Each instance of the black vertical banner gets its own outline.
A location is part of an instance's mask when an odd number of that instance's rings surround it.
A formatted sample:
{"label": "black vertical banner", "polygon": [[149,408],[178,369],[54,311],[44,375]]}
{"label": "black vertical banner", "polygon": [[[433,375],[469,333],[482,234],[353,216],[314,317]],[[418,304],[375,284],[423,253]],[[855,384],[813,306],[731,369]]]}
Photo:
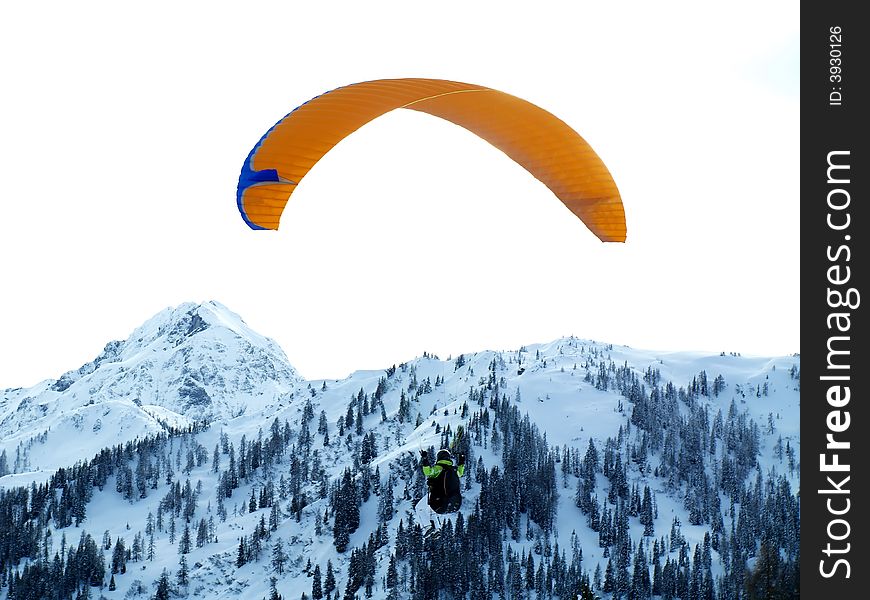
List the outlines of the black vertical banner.
{"label": "black vertical banner", "polygon": [[866,525],[870,501],[870,410],[870,337],[866,327],[870,293],[867,287],[867,239],[870,235],[867,140],[870,108],[866,91],[870,52],[870,22],[858,14],[860,3],[816,2],[801,5],[801,399],[801,594],[807,598],[859,599],[870,595],[870,536]]}

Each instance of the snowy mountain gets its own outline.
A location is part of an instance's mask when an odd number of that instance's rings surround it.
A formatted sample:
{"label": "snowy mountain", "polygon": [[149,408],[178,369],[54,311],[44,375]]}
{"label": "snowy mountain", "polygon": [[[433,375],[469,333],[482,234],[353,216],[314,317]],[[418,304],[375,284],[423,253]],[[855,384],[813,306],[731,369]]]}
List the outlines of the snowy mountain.
{"label": "snowy mountain", "polygon": [[29,388],[0,390],[0,452],[6,451],[12,471],[52,470],[95,455],[101,448],[163,431],[167,427],[185,427],[196,421],[230,420],[250,411],[260,415],[285,401],[301,380],[278,345],[248,328],[240,317],[215,301],[199,305],[190,303],[164,310],[136,329],[125,341],[110,341],[99,356],[77,369]]}
{"label": "snowy mountain", "polygon": [[[249,330],[240,318],[215,302],[164,311],[82,368],[25,390],[5,390],[0,410],[5,465],[0,461],[0,483],[0,598],[33,597],[34,590],[67,598],[82,593],[112,598],[187,596],[199,598],[391,598],[573,598],[576,593],[608,598],[746,598],[767,585],[793,598],[796,586],[799,468],[799,357],[743,357],[735,354],[661,353],[568,338],[506,351],[485,351],[442,359],[428,354],[374,371],[359,371],[342,380],[302,381],[273,342]],[[467,458],[462,507],[457,516],[439,517],[427,509],[419,452],[449,446]],[[435,520],[440,537],[425,539],[421,528]]]}

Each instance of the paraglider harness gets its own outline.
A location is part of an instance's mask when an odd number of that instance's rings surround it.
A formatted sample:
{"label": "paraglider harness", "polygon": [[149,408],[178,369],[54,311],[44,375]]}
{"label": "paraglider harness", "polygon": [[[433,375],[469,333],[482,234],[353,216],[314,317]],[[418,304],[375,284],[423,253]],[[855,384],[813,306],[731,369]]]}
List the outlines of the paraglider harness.
{"label": "paraglider harness", "polygon": [[460,483],[459,478],[464,475],[464,455],[460,454],[458,458],[458,464],[454,466],[451,453],[447,449],[443,449],[438,452],[435,465],[430,465],[427,451],[421,450],[421,464],[424,474],[427,478],[428,492],[428,504],[434,512],[441,514],[455,512],[460,508],[462,500]]}

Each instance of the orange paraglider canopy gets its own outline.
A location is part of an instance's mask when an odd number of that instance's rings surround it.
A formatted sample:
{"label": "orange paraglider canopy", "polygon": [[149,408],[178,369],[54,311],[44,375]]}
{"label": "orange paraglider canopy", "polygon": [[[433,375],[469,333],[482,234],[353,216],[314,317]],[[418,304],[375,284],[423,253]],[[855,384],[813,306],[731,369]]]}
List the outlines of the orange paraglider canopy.
{"label": "orange paraglider canopy", "polygon": [[467,129],[501,150],[547,186],[601,241],[624,242],[626,235],[624,208],[616,185],[606,166],[584,139],[560,119],[535,105],[512,95],[477,85],[441,80],[415,78],[370,81],[342,87],[313,98],[297,108],[272,127],[251,151],[243,166],[237,193],[238,207],[246,223],[254,229],[277,229],[284,207],[298,184],[318,160],[345,137],[379,116],[398,108],[420,111],[439,117]]}

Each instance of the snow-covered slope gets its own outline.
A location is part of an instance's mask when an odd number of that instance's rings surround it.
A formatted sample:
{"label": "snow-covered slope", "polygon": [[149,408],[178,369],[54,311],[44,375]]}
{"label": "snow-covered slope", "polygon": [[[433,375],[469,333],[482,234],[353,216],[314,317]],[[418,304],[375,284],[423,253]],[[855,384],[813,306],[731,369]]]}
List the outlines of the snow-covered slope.
{"label": "snow-covered slope", "polygon": [[[7,390],[2,397],[2,444],[12,469],[20,441],[31,440],[28,462],[0,480],[0,490],[46,480],[56,468],[94,457],[101,448],[162,431],[164,422],[182,426],[204,418],[208,426],[128,449],[129,458],[110,461],[112,473],[98,482],[79,526],[54,520],[46,554],[58,551],[62,534],[72,543],[85,531],[96,540],[131,540],[147,531],[148,515],[163,515],[153,534],[154,556],[131,560],[124,573],[113,574],[117,590],[101,589],[105,598],[152,597],[164,569],[177,593],[199,598],[264,598],[270,593],[270,576],[284,598],[312,597],[313,568],[332,566],[338,583],[333,597],[354,587],[350,572],[360,568],[359,553],[383,531],[386,543],[367,547],[373,598],[416,598],[412,577],[423,577],[437,547],[422,560],[402,555],[399,528],[428,518],[418,460],[419,450],[440,448],[462,424],[468,469],[461,513],[469,527],[498,501],[504,528],[496,551],[489,536],[487,590],[495,595],[499,577],[509,586],[520,581],[531,599],[538,581],[526,571],[541,568],[551,598],[567,562],[580,566],[600,597],[611,598],[600,578],[617,555],[644,553],[653,577],[652,543],[660,544],[659,566],[669,560],[687,575],[707,535],[715,533],[710,563],[699,575],[723,599],[747,570],[759,559],[753,514],[766,506],[787,506],[799,488],[799,356],[745,357],[734,354],[662,353],[570,338],[503,351],[488,350],[444,359],[426,355],[375,371],[359,371],[342,380],[301,381],[274,343],[248,330],[238,317],[217,303],[166,310],[81,369],[27,390]],[[610,468],[597,466],[593,493],[603,513],[624,510],[631,501],[612,499],[614,456],[620,457],[630,489],[651,489],[655,511],[651,535],[636,514],[626,519],[629,543],[605,542],[575,501],[590,442]],[[554,473],[553,522],[532,515],[536,492],[513,482],[524,501],[509,496],[497,501],[485,482],[516,468],[517,442],[539,449],[528,461]],[[359,526],[351,531],[345,551],[335,544],[344,474],[348,472],[358,493],[371,484],[370,496],[359,500]],[[182,527],[208,523],[205,542],[179,555]],[[262,520],[270,524],[258,556],[238,557]],[[196,490],[188,520],[181,513],[187,483]],[[389,586],[389,562],[395,561],[400,584]],[[180,555],[189,569],[189,583],[179,583]],[[274,560],[279,540],[287,561],[278,569]],[[500,577],[492,568],[493,555],[505,560]],[[107,586],[112,552],[104,547]],[[793,560],[792,549],[782,548],[782,559]]]}
{"label": "snow-covered slope", "polygon": [[79,368],[28,388],[0,390],[0,452],[6,450],[10,468],[18,471],[55,468],[94,456],[101,448],[159,432],[166,427],[184,427],[197,420],[214,421],[234,418],[248,411],[261,415],[290,395],[301,379],[276,343],[251,330],[240,317],[215,301],[199,305],[190,303],[163,310],[134,331],[125,341],[110,341],[99,356]]}

